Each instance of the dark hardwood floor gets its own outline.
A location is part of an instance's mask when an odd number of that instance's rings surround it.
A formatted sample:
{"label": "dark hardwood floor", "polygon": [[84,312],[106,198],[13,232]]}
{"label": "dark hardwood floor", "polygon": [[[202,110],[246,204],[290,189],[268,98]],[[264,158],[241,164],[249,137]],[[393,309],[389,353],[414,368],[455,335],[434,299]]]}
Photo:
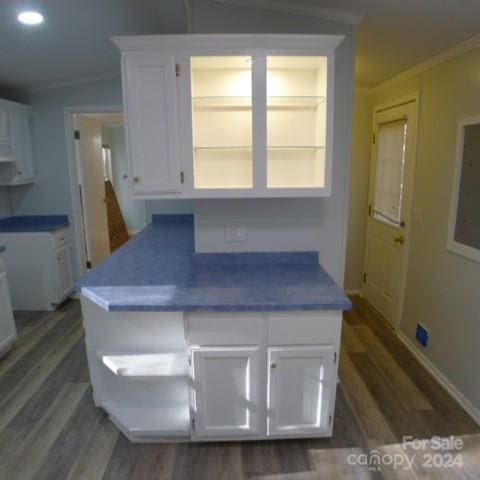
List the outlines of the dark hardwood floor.
{"label": "dark hardwood floor", "polygon": [[[178,479],[211,480],[248,478],[273,480],[342,479],[480,479],[480,429],[450,396],[420,365],[381,318],[361,298],[355,297],[353,310],[345,315],[334,431],[332,439],[232,443],[178,444],[132,444],[116,429],[99,409],[95,408],[91,397],[79,302],[71,300],[55,312],[16,312],[19,337],[16,348],[0,361],[0,480],[62,479]],[[462,450],[450,450],[452,458],[445,456],[449,452],[435,450],[434,435],[445,437],[453,434],[463,442]],[[407,435],[426,440],[424,450],[402,447],[402,438]],[[381,456],[382,464],[377,466],[375,455]],[[455,459],[464,463],[446,466]],[[435,467],[429,468],[429,454]]]}

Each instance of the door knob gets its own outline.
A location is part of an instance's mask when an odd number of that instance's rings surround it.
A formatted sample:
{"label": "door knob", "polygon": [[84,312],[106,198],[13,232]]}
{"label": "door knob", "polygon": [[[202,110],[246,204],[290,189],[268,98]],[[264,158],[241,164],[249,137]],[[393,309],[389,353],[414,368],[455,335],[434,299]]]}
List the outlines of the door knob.
{"label": "door knob", "polygon": [[394,242],[399,244],[403,244],[404,242],[404,238],[401,234],[400,236],[394,238]]}
{"label": "door knob", "polygon": [[270,366],[273,370],[274,369],[277,367],[277,364],[274,362],[272,362]]}
{"label": "door knob", "polygon": [[140,178],[138,177],[134,177],[134,179],[133,179],[135,183],[136,183],[140,182]]}

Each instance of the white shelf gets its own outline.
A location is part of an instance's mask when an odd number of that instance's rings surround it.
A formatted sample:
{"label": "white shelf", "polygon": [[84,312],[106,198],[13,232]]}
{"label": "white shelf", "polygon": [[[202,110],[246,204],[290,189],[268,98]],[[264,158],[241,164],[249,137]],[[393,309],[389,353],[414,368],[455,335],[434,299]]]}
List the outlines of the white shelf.
{"label": "white shelf", "polygon": [[203,96],[201,97],[192,97],[192,103],[194,108],[244,108],[251,109],[252,103],[252,97],[248,96]]}
{"label": "white shelf", "polygon": [[252,150],[252,146],[197,146],[193,148],[196,150],[206,151],[211,150],[211,151],[216,150]]}
{"label": "white shelf", "polygon": [[[248,96],[202,96],[200,97],[192,97],[192,103],[194,108],[245,108],[250,109],[252,106],[252,97]],[[267,99],[267,108],[315,108],[325,102],[325,96],[269,96]]]}
{"label": "white shelf", "polygon": [[325,96],[267,96],[267,108],[316,108],[321,104],[325,102]]}
{"label": "white shelf", "polygon": [[186,372],[186,356],[185,351],[151,352],[142,352],[96,351],[97,356],[107,368],[109,368],[115,375],[136,380],[154,380],[163,377],[172,377],[185,376]]}
{"label": "white shelf", "polygon": [[115,402],[102,402],[102,408],[106,411],[117,426],[127,434],[139,436],[188,436],[190,432],[190,419],[189,406],[188,402],[161,402],[155,405],[147,406],[128,406],[116,404]]}
{"label": "white shelf", "polygon": [[270,150],[316,150],[323,149],[326,147],[322,146],[314,146],[300,145],[298,146],[268,146],[267,149]]}

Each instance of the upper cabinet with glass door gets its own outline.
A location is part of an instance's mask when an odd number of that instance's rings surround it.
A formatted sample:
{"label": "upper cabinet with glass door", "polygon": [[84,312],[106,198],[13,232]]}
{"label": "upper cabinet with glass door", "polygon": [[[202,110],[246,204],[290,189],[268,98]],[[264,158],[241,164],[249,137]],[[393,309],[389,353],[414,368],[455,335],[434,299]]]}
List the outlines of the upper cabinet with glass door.
{"label": "upper cabinet with glass door", "polygon": [[334,73],[334,51],[344,37],[331,35],[199,35],[179,36],[118,37],[115,42],[122,51],[122,70],[132,192],[135,197],[148,198],[241,198],[329,196],[333,155]]}

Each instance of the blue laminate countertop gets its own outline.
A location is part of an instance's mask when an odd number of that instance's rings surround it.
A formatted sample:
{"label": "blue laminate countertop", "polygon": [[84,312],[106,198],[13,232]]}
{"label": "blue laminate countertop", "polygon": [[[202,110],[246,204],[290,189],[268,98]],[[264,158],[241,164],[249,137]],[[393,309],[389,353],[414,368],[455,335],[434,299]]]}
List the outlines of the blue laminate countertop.
{"label": "blue laminate countertop", "polygon": [[108,311],[262,311],[287,310],[336,310],[349,309],[352,305],[345,295],[319,264],[317,252],[218,254],[194,254],[193,215],[162,215],[154,217],[153,222],[105,261],[81,278],[77,285],[85,296]]}
{"label": "blue laminate countertop", "polygon": [[67,215],[29,215],[27,216],[14,216],[0,219],[0,233],[36,232],[53,232],[69,226],[69,223]]}

